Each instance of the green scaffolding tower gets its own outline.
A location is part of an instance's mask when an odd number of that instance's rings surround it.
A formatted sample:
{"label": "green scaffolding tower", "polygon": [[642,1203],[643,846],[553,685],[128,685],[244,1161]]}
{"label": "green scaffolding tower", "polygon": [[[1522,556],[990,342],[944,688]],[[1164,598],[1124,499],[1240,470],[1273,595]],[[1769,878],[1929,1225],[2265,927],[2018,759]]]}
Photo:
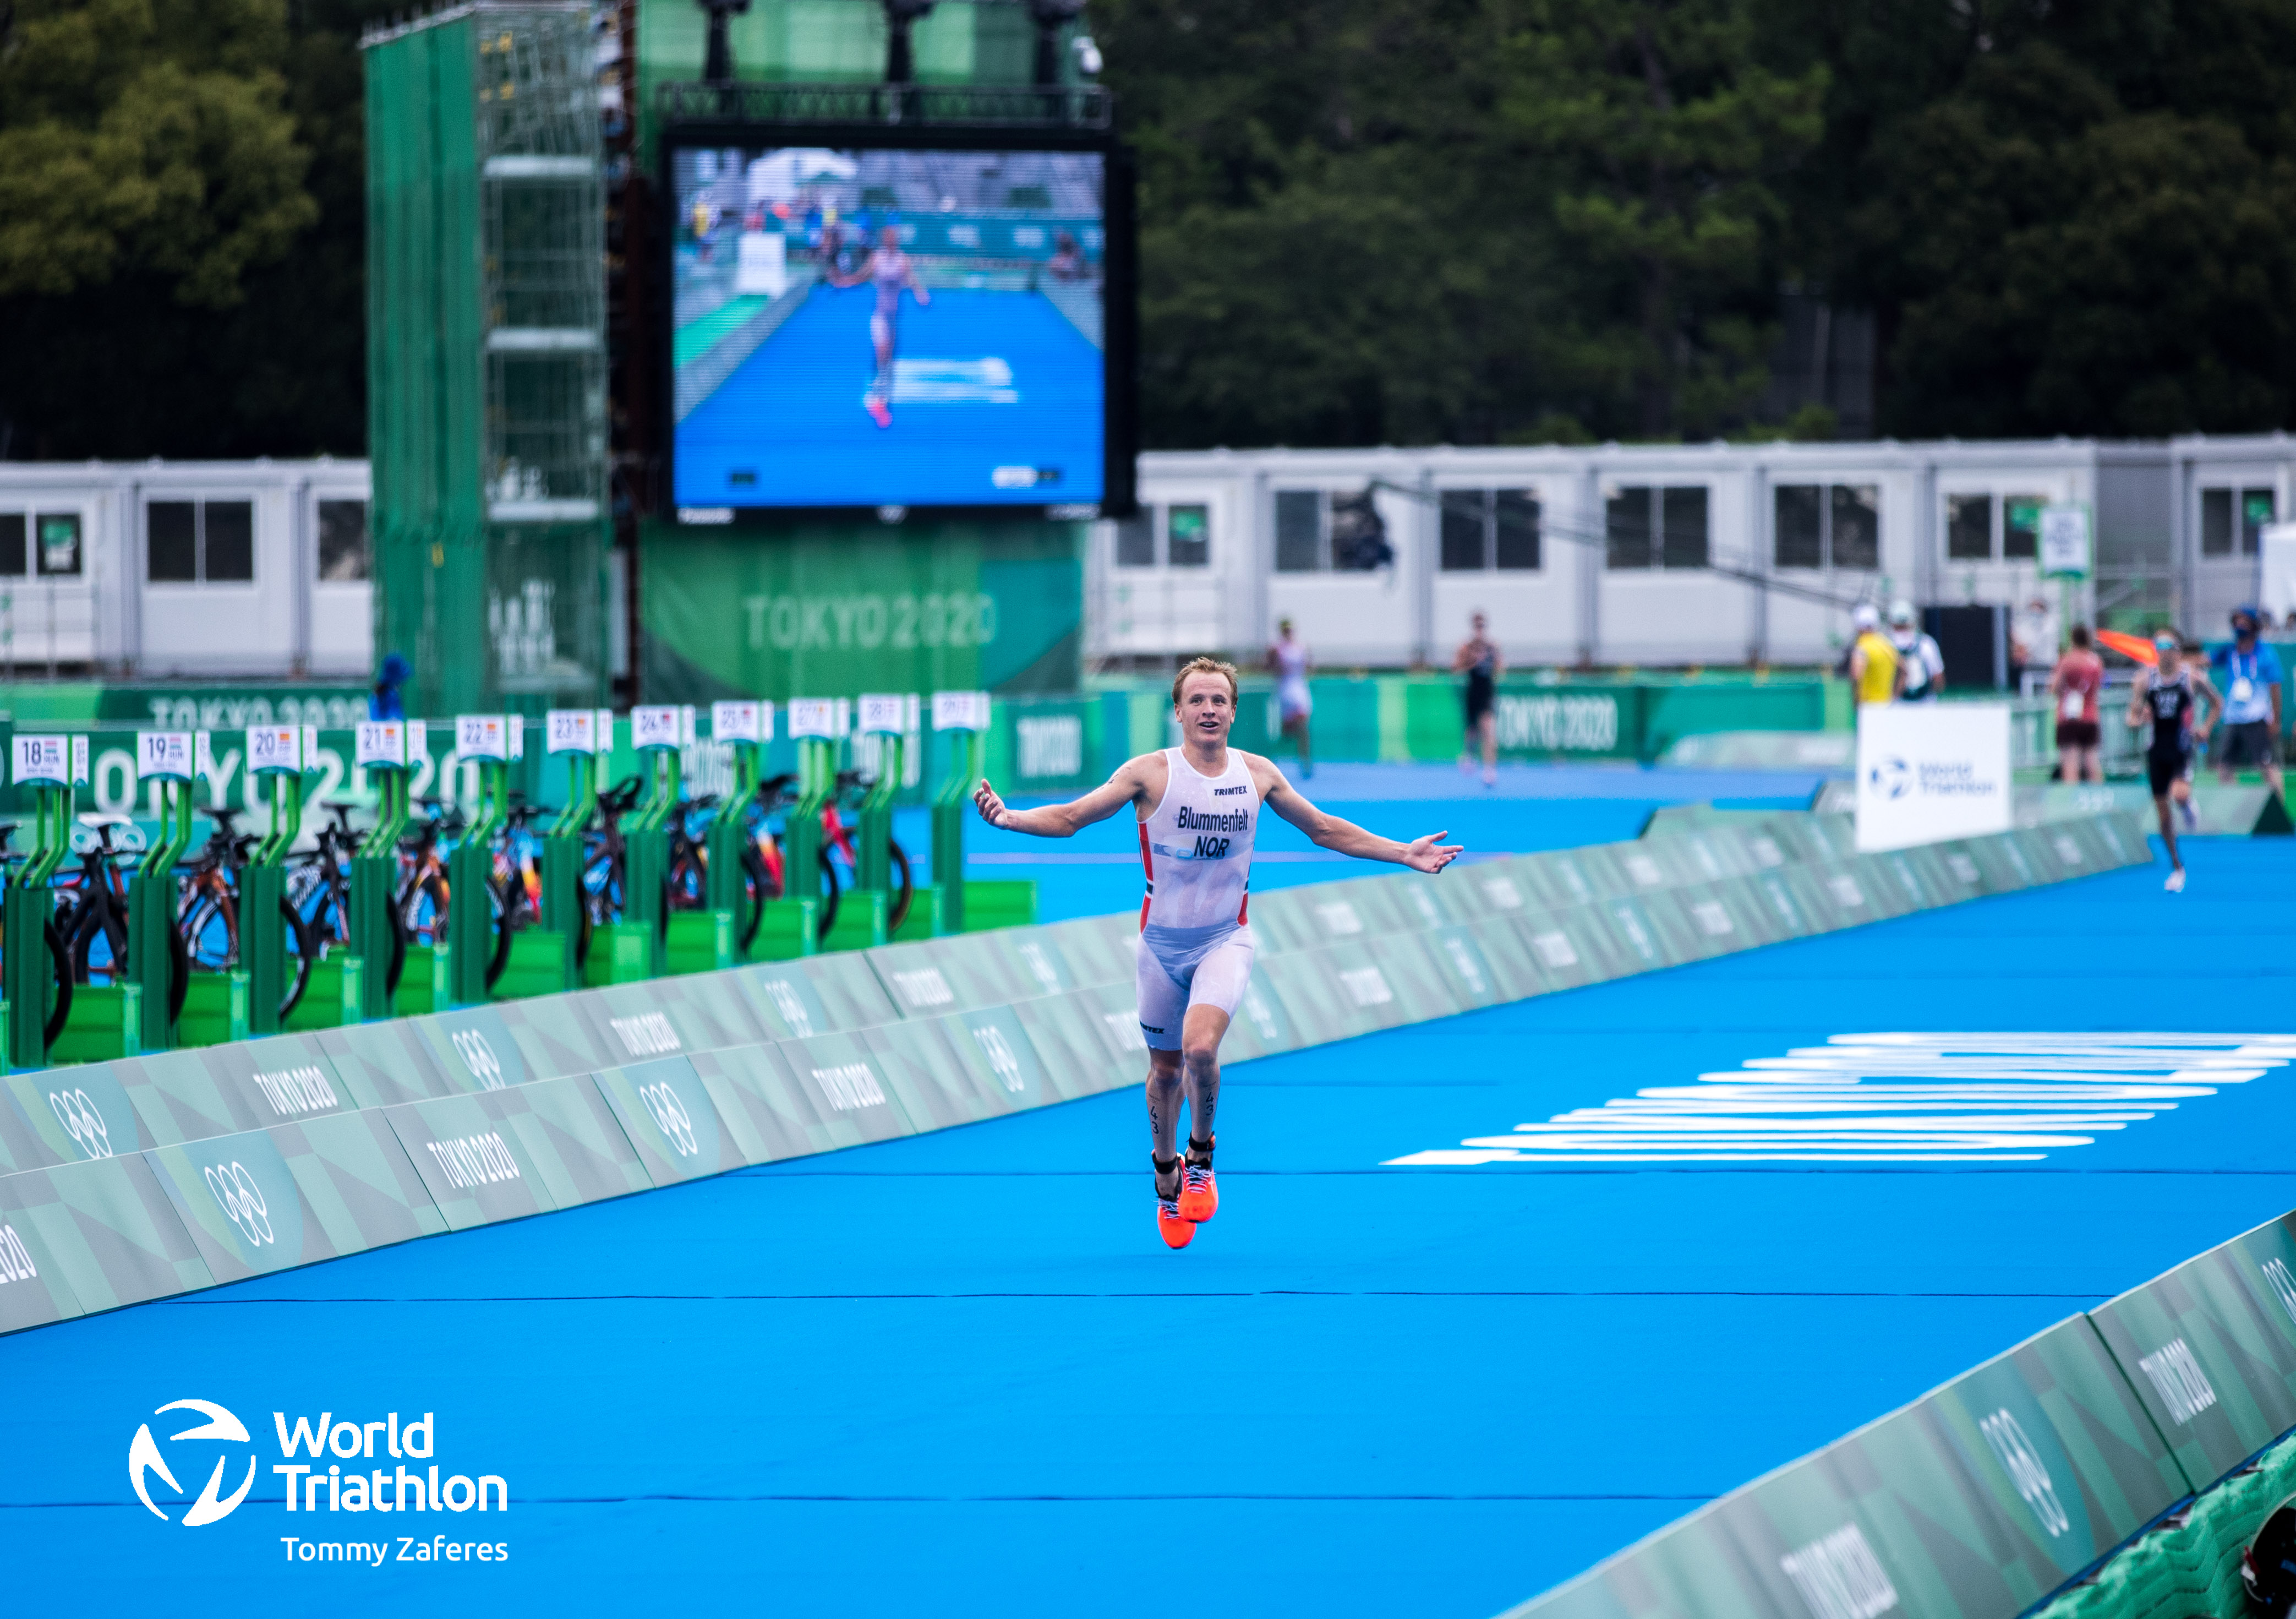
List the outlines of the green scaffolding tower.
{"label": "green scaffolding tower", "polygon": [[594,12],[586,4],[481,3],[366,36],[370,405],[379,648],[404,653],[415,669],[407,704],[431,712],[522,711],[599,700],[605,694],[607,489],[604,222]]}

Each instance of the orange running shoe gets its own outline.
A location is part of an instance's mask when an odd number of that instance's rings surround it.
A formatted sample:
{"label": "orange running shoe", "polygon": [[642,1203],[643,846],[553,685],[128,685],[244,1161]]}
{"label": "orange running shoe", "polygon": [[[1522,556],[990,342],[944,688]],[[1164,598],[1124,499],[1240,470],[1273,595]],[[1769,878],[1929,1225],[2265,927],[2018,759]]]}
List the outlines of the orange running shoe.
{"label": "orange running shoe", "polygon": [[880,398],[872,396],[865,401],[865,408],[880,429],[890,429],[891,420],[890,411],[885,401]]}
{"label": "orange running shoe", "polygon": [[1177,1201],[1159,1198],[1158,1203],[1158,1229],[1168,1246],[1176,1250],[1185,1247],[1192,1241],[1196,1230],[1195,1223],[1183,1217]]}
{"label": "orange running shoe", "polygon": [[[1212,1220],[1218,1207],[1218,1186],[1210,1158],[1215,1141],[1199,1144],[1192,1138],[1189,1144],[1190,1155],[1183,1169],[1182,1187],[1177,1202],[1181,1218],[1198,1224]],[[1203,1163],[1195,1162],[1195,1155],[1201,1153]]]}

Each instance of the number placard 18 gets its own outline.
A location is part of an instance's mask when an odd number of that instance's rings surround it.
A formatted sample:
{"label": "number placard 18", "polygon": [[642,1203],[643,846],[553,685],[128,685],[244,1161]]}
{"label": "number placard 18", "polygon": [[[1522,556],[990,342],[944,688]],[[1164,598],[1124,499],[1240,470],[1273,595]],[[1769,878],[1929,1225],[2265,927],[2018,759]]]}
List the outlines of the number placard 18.
{"label": "number placard 18", "polygon": [[818,698],[792,698],[789,705],[790,735],[793,737],[832,737],[837,736],[835,700]]}
{"label": "number placard 18", "polygon": [[553,754],[568,752],[591,754],[596,751],[597,727],[595,710],[549,710],[545,717],[546,751]]}
{"label": "number placard 18", "polygon": [[303,729],[299,726],[273,726],[248,727],[245,734],[248,768],[251,773],[299,773],[302,768],[301,745]]}
{"label": "number placard 18", "polygon": [[137,738],[137,779],[189,781],[193,774],[194,758],[192,733],[160,732],[139,732]]}
{"label": "number placard 18", "polygon": [[900,734],[906,731],[906,698],[901,694],[864,694],[858,700],[859,729],[865,733],[885,733]]}
{"label": "number placard 18", "polygon": [[455,752],[459,758],[502,760],[508,759],[507,727],[503,715],[457,715]]}
{"label": "number placard 18", "polygon": [[682,743],[679,709],[671,705],[635,706],[631,711],[633,746],[641,750],[677,748]]}
{"label": "number placard 18", "polygon": [[772,740],[772,703],[758,702],[716,702],[711,706],[711,733],[714,741],[760,744]]}
{"label": "number placard 18", "polygon": [[66,785],[69,782],[69,739],[62,735],[19,735],[13,738],[12,779],[18,785]]}
{"label": "number placard 18", "polygon": [[984,691],[934,692],[932,698],[932,726],[935,730],[959,729],[985,732],[989,725],[989,694]]}

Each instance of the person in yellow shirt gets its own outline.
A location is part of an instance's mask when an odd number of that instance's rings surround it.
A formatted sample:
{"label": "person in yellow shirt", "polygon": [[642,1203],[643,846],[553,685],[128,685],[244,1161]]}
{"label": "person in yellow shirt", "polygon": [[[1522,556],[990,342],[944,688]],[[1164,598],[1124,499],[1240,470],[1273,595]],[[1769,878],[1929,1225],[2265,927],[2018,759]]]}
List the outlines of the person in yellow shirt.
{"label": "person in yellow shirt", "polygon": [[1889,638],[1880,632],[1878,613],[1871,604],[1860,604],[1853,611],[1853,626],[1857,632],[1849,654],[1849,673],[1856,699],[1860,705],[1891,702],[1898,696],[1902,673],[1900,654]]}

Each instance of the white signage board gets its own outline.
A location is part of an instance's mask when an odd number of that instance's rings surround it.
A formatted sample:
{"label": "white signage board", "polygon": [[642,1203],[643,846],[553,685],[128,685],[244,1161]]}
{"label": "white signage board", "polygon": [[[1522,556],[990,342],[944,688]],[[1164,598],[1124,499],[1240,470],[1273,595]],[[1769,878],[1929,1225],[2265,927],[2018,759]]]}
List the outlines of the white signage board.
{"label": "white signage board", "polygon": [[545,718],[546,751],[550,753],[594,753],[597,746],[596,711],[591,710],[554,710],[547,711]]}
{"label": "white signage board", "polygon": [[865,733],[904,734],[906,729],[906,698],[901,694],[862,694],[858,700],[859,729]]}
{"label": "white signage board", "polygon": [[723,743],[735,742],[761,744],[773,739],[773,704],[761,702],[716,702],[711,706],[711,733],[713,740]]}
{"label": "white signage board", "polygon": [[69,784],[69,738],[61,735],[18,735],[13,739],[11,779],[17,785],[65,785]]}
{"label": "white signage board", "polygon": [[959,729],[986,732],[989,724],[989,694],[984,691],[935,692],[932,696],[932,727],[936,730]]}
{"label": "white signage board", "polygon": [[508,755],[512,760],[523,759],[525,718],[519,713],[507,716]]}
{"label": "white signage board", "polygon": [[2263,525],[2259,537],[2261,585],[2259,607],[2284,622],[2296,609],[2296,521]]}
{"label": "white signage board", "polygon": [[416,768],[428,760],[427,720],[409,719],[405,722],[406,728],[406,755],[411,768]]}
{"label": "white signage board", "polygon": [[89,784],[92,750],[91,739],[84,735],[76,735],[70,740],[71,779],[74,785],[86,785]]}
{"label": "white signage board", "polygon": [[614,717],[611,709],[602,708],[595,711],[595,744],[597,752],[611,755],[614,746]]}
{"label": "white signage board", "polygon": [[455,752],[461,760],[508,760],[508,727],[504,715],[457,715]]}
{"label": "white signage board", "polygon": [[1893,850],[1953,838],[2009,831],[2012,826],[2010,708],[2005,704],[1948,703],[1865,704],[1857,711],[1856,846],[1861,852]]}
{"label": "white signage board", "polygon": [[677,748],[682,743],[679,709],[671,705],[635,706],[631,711],[633,746],[640,750]]}
{"label": "white signage board", "polygon": [[832,699],[808,698],[792,698],[789,705],[789,727],[791,737],[836,737],[841,734],[837,725],[837,701]]}
{"label": "white signage board", "polygon": [[2038,546],[2039,571],[2043,576],[2084,579],[2091,572],[2091,530],[2089,508],[2080,504],[2062,503],[2045,505],[2040,513]]}
{"label": "white signage board", "polygon": [[137,738],[137,780],[189,781],[193,774],[194,762],[193,740],[192,733],[165,732],[139,732]]}
{"label": "white signage board", "polygon": [[303,767],[301,747],[303,737],[300,726],[272,726],[248,727],[245,733],[247,768],[250,773],[299,773]]}
{"label": "white signage board", "polygon": [[406,724],[401,720],[369,720],[359,721],[355,729],[355,764],[360,768],[406,768],[407,762]]}

